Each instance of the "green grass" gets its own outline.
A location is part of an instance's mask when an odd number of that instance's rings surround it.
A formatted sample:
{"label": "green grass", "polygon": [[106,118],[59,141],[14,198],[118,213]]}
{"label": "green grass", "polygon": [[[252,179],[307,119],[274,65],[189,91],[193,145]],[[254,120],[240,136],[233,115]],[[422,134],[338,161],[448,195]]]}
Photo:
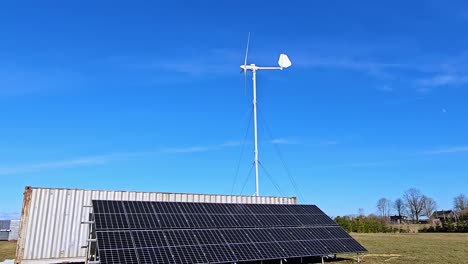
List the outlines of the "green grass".
{"label": "green grass", "polygon": [[16,241],[11,242],[7,241],[0,241],[0,261],[2,261],[6,259],[13,259],[15,258],[16,246]]}
{"label": "green grass", "polygon": [[[370,251],[364,255],[362,263],[367,264],[381,263],[396,264],[410,263],[415,264],[441,263],[448,264],[457,264],[468,263],[468,234],[444,233],[420,233],[416,234],[351,234]],[[0,261],[7,259],[13,259],[15,255],[16,242],[10,242],[0,241]],[[339,256],[342,261],[337,262],[341,264],[348,263],[356,263],[356,256],[344,255],[346,256]]]}
{"label": "green grass", "polygon": [[[381,263],[398,264],[409,263],[413,264],[442,263],[448,264],[449,263],[457,264],[468,263],[468,234],[454,233],[419,233],[415,234],[353,234],[351,235],[367,248],[369,252],[363,256],[362,263],[370,264],[373,263]],[[356,256],[340,256],[347,259],[340,263],[356,263]]]}

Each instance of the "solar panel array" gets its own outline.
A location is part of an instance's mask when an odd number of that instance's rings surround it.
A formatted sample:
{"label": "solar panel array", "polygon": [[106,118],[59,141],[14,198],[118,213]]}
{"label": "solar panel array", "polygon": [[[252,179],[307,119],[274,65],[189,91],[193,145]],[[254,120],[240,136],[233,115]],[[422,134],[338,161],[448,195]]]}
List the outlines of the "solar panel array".
{"label": "solar panel array", "polygon": [[176,264],[191,263],[228,263],[275,259],[285,259],[301,257],[321,256],[342,253],[361,253],[367,250],[362,246],[317,207],[313,205],[230,204],[167,202],[113,201],[93,200],[93,207],[98,253],[101,263],[172,263]]}

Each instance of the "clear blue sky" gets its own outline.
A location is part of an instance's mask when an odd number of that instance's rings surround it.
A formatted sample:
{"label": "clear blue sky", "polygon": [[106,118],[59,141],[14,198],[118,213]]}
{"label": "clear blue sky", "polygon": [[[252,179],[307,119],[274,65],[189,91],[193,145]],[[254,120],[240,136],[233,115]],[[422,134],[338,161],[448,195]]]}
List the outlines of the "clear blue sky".
{"label": "clear blue sky", "polygon": [[[468,6],[461,1],[270,1],[133,1],[125,3],[117,1],[1,1],[0,11],[0,217],[17,217],[20,211],[24,186],[230,194],[249,118],[251,103],[250,82],[245,96],[243,76],[238,72],[243,60],[247,32],[252,31],[249,62],[275,66],[279,52],[288,52],[294,66],[282,72],[260,72],[258,76],[260,119],[260,159],[285,196],[297,196],[275,150],[274,143],[279,147],[306,203],[317,204],[330,215],[353,214],[363,207],[366,213],[374,213],[376,201],[383,196],[393,200],[413,186],[437,201],[440,209],[451,208],[453,197],[468,190],[468,105]],[[240,193],[253,159],[252,131],[250,127],[234,193]],[[280,195],[264,171],[260,169],[261,195]],[[242,193],[249,195],[254,193],[253,173]],[[272,138],[265,127],[265,120],[272,133]]]}

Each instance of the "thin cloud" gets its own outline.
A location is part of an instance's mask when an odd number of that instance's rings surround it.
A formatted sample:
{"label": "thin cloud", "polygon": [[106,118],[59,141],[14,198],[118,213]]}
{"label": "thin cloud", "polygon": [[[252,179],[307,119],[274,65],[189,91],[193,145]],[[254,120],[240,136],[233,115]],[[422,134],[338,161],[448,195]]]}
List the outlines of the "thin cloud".
{"label": "thin cloud", "polygon": [[163,150],[164,153],[171,153],[175,154],[180,153],[188,153],[201,152],[205,152],[213,149],[209,147],[194,146],[190,146],[192,147],[174,148],[168,148]]}
{"label": "thin cloud", "polygon": [[[379,78],[392,79],[396,78],[414,88],[417,92],[424,93],[430,92],[434,88],[446,86],[458,86],[468,84],[468,74],[467,70],[468,62],[468,53],[465,52],[457,56],[442,58],[438,57],[432,58],[420,58],[416,57],[411,60],[415,62],[408,63],[408,60],[400,62],[396,61],[383,61],[363,58],[360,54],[349,55],[345,54],[339,56],[315,55],[305,53],[298,57],[295,63],[296,67],[335,69],[362,72]],[[389,86],[380,86],[376,90],[389,93],[394,91],[393,87]]]}
{"label": "thin cloud", "polygon": [[300,144],[306,146],[315,146],[313,147],[320,146],[327,146],[338,145],[340,141],[334,140],[323,140],[313,143],[308,143],[302,140],[287,138],[277,138],[270,141],[269,142],[273,144],[284,145],[298,145]]}
{"label": "thin cloud", "polygon": [[271,143],[276,144],[290,145],[299,144],[299,142],[295,140],[283,138],[279,138],[271,140]]}
{"label": "thin cloud", "polygon": [[358,162],[348,163],[338,164],[334,166],[337,167],[347,167],[356,168],[369,167],[373,167],[386,166],[394,164],[394,162],[391,162],[386,161],[382,162]]}
{"label": "thin cloud", "polygon": [[463,75],[447,74],[439,74],[432,77],[424,79],[418,80],[418,85],[428,87],[437,87],[451,85],[462,85],[468,83],[468,76]]}
{"label": "thin cloud", "polygon": [[202,152],[215,151],[231,147],[235,147],[241,145],[241,142],[235,141],[228,141],[221,144],[214,145],[198,146],[179,147],[177,148],[166,148],[162,149],[162,153],[172,154],[185,153],[197,153]]}
{"label": "thin cloud", "polygon": [[107,163],[108,159],[101,157],[90,157],[86,158],[80,158],[68,160],[63,160],[44,162],[40,163],[26,164],[16,166],[4,167],[0,167],[0,175],[7,175],[27,173],[45,170],[58,169],[70,168],[88,166]]}
{"label": "thin cloud", "polygon": [[394,91],[393,87],[392,87],[388,85],[383,85],[385,86],[381,86],[377,87],[377,89],[378,91],[387,92],[389,93]]}
{"label": "thin cloud", "polygon": [[326,57],[302,56],[300,60],[296,62],[296,66],[310,68],[328,68],[348,70],[357,71],[361,71],[366,73],[372,75],[383,77],[391,77],[393,74],[390,73],[390,71],[406,69],[411,69],[415,66],[401,63],[390,63],[374,61],[368,61],[355,59],[351,59],[346,57],[332,57],[334,56]]}
{"label": "thin cloud", "polygon": [[222,144],[221,145],[221,146],[226,147],[234,147],[242,145],[242,142],[238,141],[227,141]]}
{"label": "thin cloud", "polygon": [[241,145],[241,142],[237,141],[228,141],[221,144],[202,146],[194,146],[175,148],[165,148],[154,151],[131,152],[113,153],[109,154],[74,158],[48,161],[10,166],[0,166],[0,175],[11,175],[29,173],[50,170],[65,169],[81,167],[104,165],[120,159],[145,156],[159,154],[173,154],[194,153],[198,153],[211,151],[215,151],[227,148],[234,147]]}
{"label": "thin cloud", "polygon": [[69,159],[49,161],[11,166],[6,166],[0,167],[0,175],[9,175],[29,173],[47,170],[62,169],[74,168],[81,167],[101,165],[106,164],[116,159],[141,155],[147,154],[143,152],[140,153],[115,153],[104,155],[84,157]]}
{"label": "thin cloud", "polygon": [[7,67],[0,67],[0,96],[20,96],[38,93],[46,93],[64,91],[69,91],[77,87],[83,83],[84,77],[80,74],[75,72],[71,72],[59,69],[43,69],[39,71],[27,69],[20,69],[13,67],[5,68]]}
{"label": "thin cloud", "polygon": [[340,58],[336,57],[317,57],[313,58],[308,58],[308,60],[301,63],[302,66],[313,67],[319,67],[338,68],[354,70],[363,70],[372,72],[379,69],[388,68],[405,68],[409,67],[405,64],[393,63],[385,63],[373,61],[367,61],[351,59],[344,57]]}
{"label": "thin cloud", "polygon": [[334,140],[324,140],[320,142],[319,145],[326,146],[338,145],[339,143],[338,141]]}
{"label": "thin cloud", "polygon": [[423,154],[432,155],[444,154],[459,153],[468,152],[468,145],[463,145],[465,146],[457,146],[445,148],[436,149],[422,152]]}
{"label": "thin cloud", "polygon": [[155,59],[139,58],[117,58],[122,66],[133,69],[174,73],[186,75],[194,77],[203,76],[210,74],[221,75],[232,74],[234,69],[235,65],[240,64],[244,55],[239,50],[229,49],[213,49],[203,56],[195,56],[191,55],[183,57],[166,59],[162,58]]}

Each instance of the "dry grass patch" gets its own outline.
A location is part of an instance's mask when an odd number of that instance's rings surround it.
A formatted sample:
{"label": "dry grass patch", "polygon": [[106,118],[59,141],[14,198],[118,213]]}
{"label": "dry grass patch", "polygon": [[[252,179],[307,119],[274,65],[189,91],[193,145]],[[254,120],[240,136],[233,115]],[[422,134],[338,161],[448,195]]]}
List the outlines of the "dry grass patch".
{"label": "dry grass patch", "polygon": [[[414,264],[441,263],[451,263],[455,264],[468,263],[468,234],[452,233],[419,233],[415,234],[352,234],[352,236],[365,246],[370,252],[364,255],[362,263],[384,263],[397,264],[410,263]],[[341,256],[346,259],[341,263],[356,263],[356,256]]]}
{"label": "dry grass patch", "polygon": [[0,241],[0,261],[2,261],[6,259],[14,259],[16,250],[16,241]]}

